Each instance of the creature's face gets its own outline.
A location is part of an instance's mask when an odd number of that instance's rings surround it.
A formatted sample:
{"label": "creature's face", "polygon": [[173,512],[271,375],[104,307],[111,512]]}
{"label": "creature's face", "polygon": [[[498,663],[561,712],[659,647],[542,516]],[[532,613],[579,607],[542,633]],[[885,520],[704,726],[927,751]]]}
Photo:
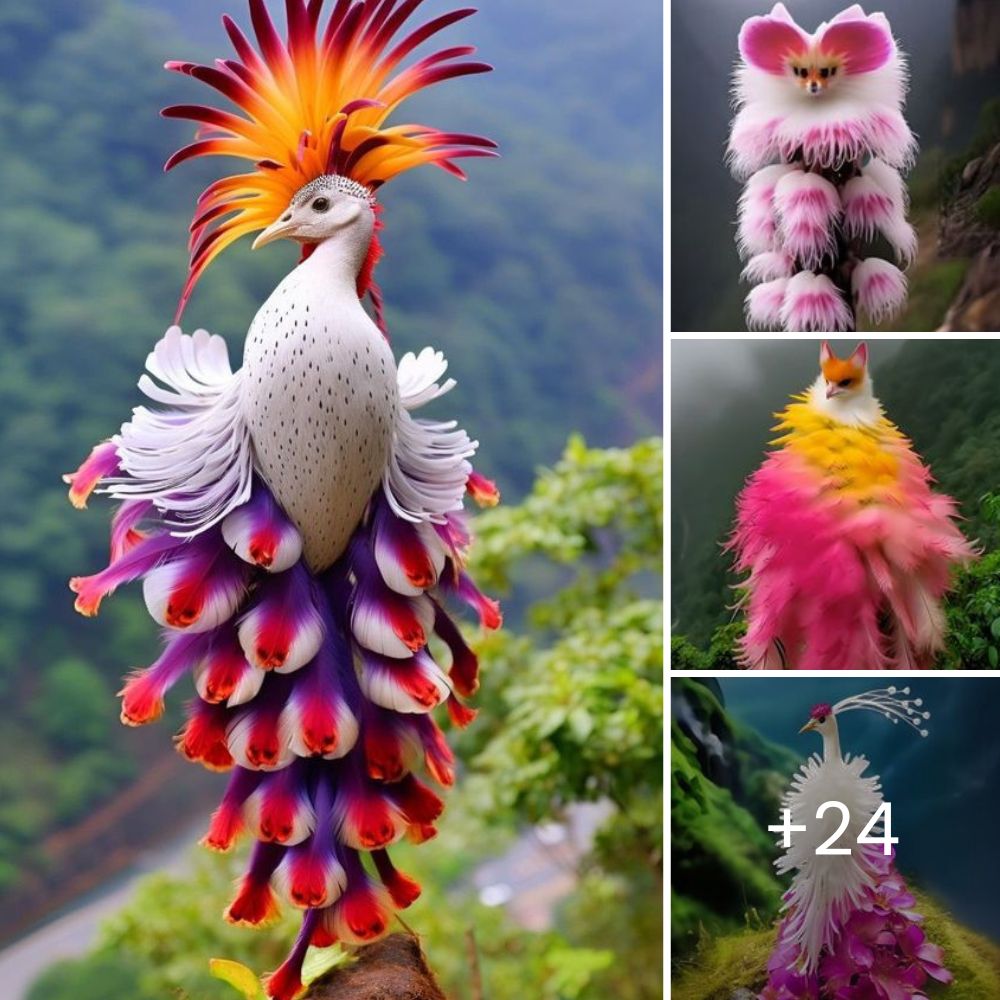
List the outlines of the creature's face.
{"label": "creature's face", "polygon": [[786,75],[809,97],[818,97],[837,89],[837,85],[847,76],[857,76],[876,71],[887,65],[895,56],[896,49],[888,23],[882,14],[867,15],[856,5],[845,10],[810,34],[797,25],[783,4],[777,3],[769,15],[750,18],[743,24],[739,39],[740,54],[747,66],[774,75]]}
{"label": "creature's face", "polygon": [[843,78],[843,67],[840,59],[820,52],[791,57],[788,63],[788,69],[796,86],[809,96],[818,97],[835,87],[838,81]]}
{"label": "creature's face", "polygon": [[255,249],[281,238],[290,239],[305,244],[319,244],[334,237],[367,243],[370,238],[374,224],[373,200],[369,191],[358,183],[337,175],[327,175],[317,178],[296,192],[286,209],[278,219],[258,236],[253,245]]}
{"label": "creature's face", "polygon": [[802,733],[814,731],[824,736],[832,736],[836,731],[836,723],[832,707],[826,703],[817,705],[812,709],[809,719],[799,732]]}
{"label": "creature's face", "polygon": [[826,399],[840,398],[846,401],[855,398],[860,394],[868,391],[867,363],[868,359],[867,346],[863,343],[859,344],[850,357],[844,361],[834,355],[827,342],[823,342],[820,354],[820,364],[822,375],[826,385]]}

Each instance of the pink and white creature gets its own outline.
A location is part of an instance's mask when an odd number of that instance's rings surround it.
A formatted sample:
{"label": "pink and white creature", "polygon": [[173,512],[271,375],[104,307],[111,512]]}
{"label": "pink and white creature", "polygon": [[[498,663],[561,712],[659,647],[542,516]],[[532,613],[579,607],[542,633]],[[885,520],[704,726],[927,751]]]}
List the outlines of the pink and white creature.
{"label": "pink and white creature", "polygon": [[[767,15],[749,18],[741,28],[734,86],[735,116],[728,141],[728,160],[735,176],[746,183],[739,202],[737,245],[746,263],[742,276],[753,285],[745,304],[747,323],[753,327],[791,331],[840,331],[854,329],[858,312],[877,324],[897,313],[906,302],[907,284],[903,271],[916,255],[917,236],[906,218],[908,199],[902,174],[912,163],[917,145],[902,113],[907,85],[906,66],[885,16],[852,5],[810,34],[798,26],[780,2]],[[878,239],[890,249],[897,263],[872,255],[869,246]]]}

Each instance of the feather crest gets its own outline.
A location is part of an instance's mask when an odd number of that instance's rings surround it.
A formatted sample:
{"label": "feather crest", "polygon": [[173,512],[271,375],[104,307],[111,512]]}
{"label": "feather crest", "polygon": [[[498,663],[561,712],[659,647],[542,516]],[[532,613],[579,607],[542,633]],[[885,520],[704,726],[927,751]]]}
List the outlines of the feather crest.
{"label": "feather crest", "polygon": [[251,161],[253,172],[225,177],[210,184],[200,197],[192,227],[190,265],[178,316],[205,268],[238,238],[269,226],[301,187],[322,175],[335,173],[355,180],[372,191],[399,174],[421,164],[434,164],[464,179],[455,161],[461,158],[495,156],[496,144],[485,137],[444,131],[417,124],[387,125],[387,120],[407,98],[443,80],[490,71],[492,66],[469,58],[475,50],[467,45],[442,49],[399,70],[399,66],[416,48],[449,26],[470,16],[475,10],[466,7],[435,17],[391,44],[419,3],[396,0],[338,3],[321,31],[322,1],[305,7],[302,0],[288,0],[288,38],[282,39],[263,0],[250,0],[250,12],[257,48],[228,15],[222,20],[238,57],[207,66],[180,61],[167,61],[166,68],[206,83],[237,107],[236,112],[201,105],[181,104],[163,109],[163,116],[198,122],[196,139],[170,156],[165,169],[202,156],[229,156]]}

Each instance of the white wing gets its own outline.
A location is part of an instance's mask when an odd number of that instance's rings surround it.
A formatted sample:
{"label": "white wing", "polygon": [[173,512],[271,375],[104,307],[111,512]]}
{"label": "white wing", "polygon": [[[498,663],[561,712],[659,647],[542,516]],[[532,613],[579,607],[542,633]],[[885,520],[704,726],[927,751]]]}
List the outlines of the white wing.
{"label": "white wing", "polygon": [[448,512],[461,510],[471,466],[468,460],[479,446],[454,421],[438,422],[413,418],[410,412],[447,393],[456,385],[453,379],[440,382],[448,366],[442,353],[427,347],[417,356],[408,352],[399,362],[397,372],[400,400],[389,463],[383,478],[383,488],[392,510],[400,517],[413,522],[427,521],[441,523]]}
{"label": "white wing", "polygon": [[150,499],[178,535],[193,535],[209,528],[249,499],[252,484],[253,456],[249,431],[239,411],[240,372],[232,373],[225,341],[202,330],[188,336],[175,326],[169,328],[146,360],[147,371],[137,384],[147,397],[168,407],[157,411],[137,406],[131,419],[113,439],[125,475],[111,480],[103,490],[117,499]]}

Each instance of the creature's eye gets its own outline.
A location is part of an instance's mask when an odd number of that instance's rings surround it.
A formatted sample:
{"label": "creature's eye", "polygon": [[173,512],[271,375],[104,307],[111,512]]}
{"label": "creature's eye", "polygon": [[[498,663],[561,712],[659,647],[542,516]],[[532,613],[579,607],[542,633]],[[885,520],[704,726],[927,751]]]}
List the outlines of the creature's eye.
{"label": "creature's eye", "polygon": [[837,383],[839,387],[843,388],[847,388],[851,385],[853,380],[849,378],[846,378],[841,380]]}
{"label": "creature's eye", "polygon": [[824,67],[820,69],[820,76],[825,79],[829,77],[831,72],[829,68]]}
{"label": "creature's eye", "polygon": [[317,212],[322,213],[327,211],[330,206],[330,202],[328,198],[324,197],[317,197],[312,203],[312,209]]}
{"label": "creature's eye", "polygon": [[836,66],[830,68],[829,72],[831,77],[835,75],[836,75],[837,70]]}
{"label": "creature's eye", "polygon": [[826,715],[820,715],[817,719],[818,723],[822,724],[825,723],[826,719]]}

